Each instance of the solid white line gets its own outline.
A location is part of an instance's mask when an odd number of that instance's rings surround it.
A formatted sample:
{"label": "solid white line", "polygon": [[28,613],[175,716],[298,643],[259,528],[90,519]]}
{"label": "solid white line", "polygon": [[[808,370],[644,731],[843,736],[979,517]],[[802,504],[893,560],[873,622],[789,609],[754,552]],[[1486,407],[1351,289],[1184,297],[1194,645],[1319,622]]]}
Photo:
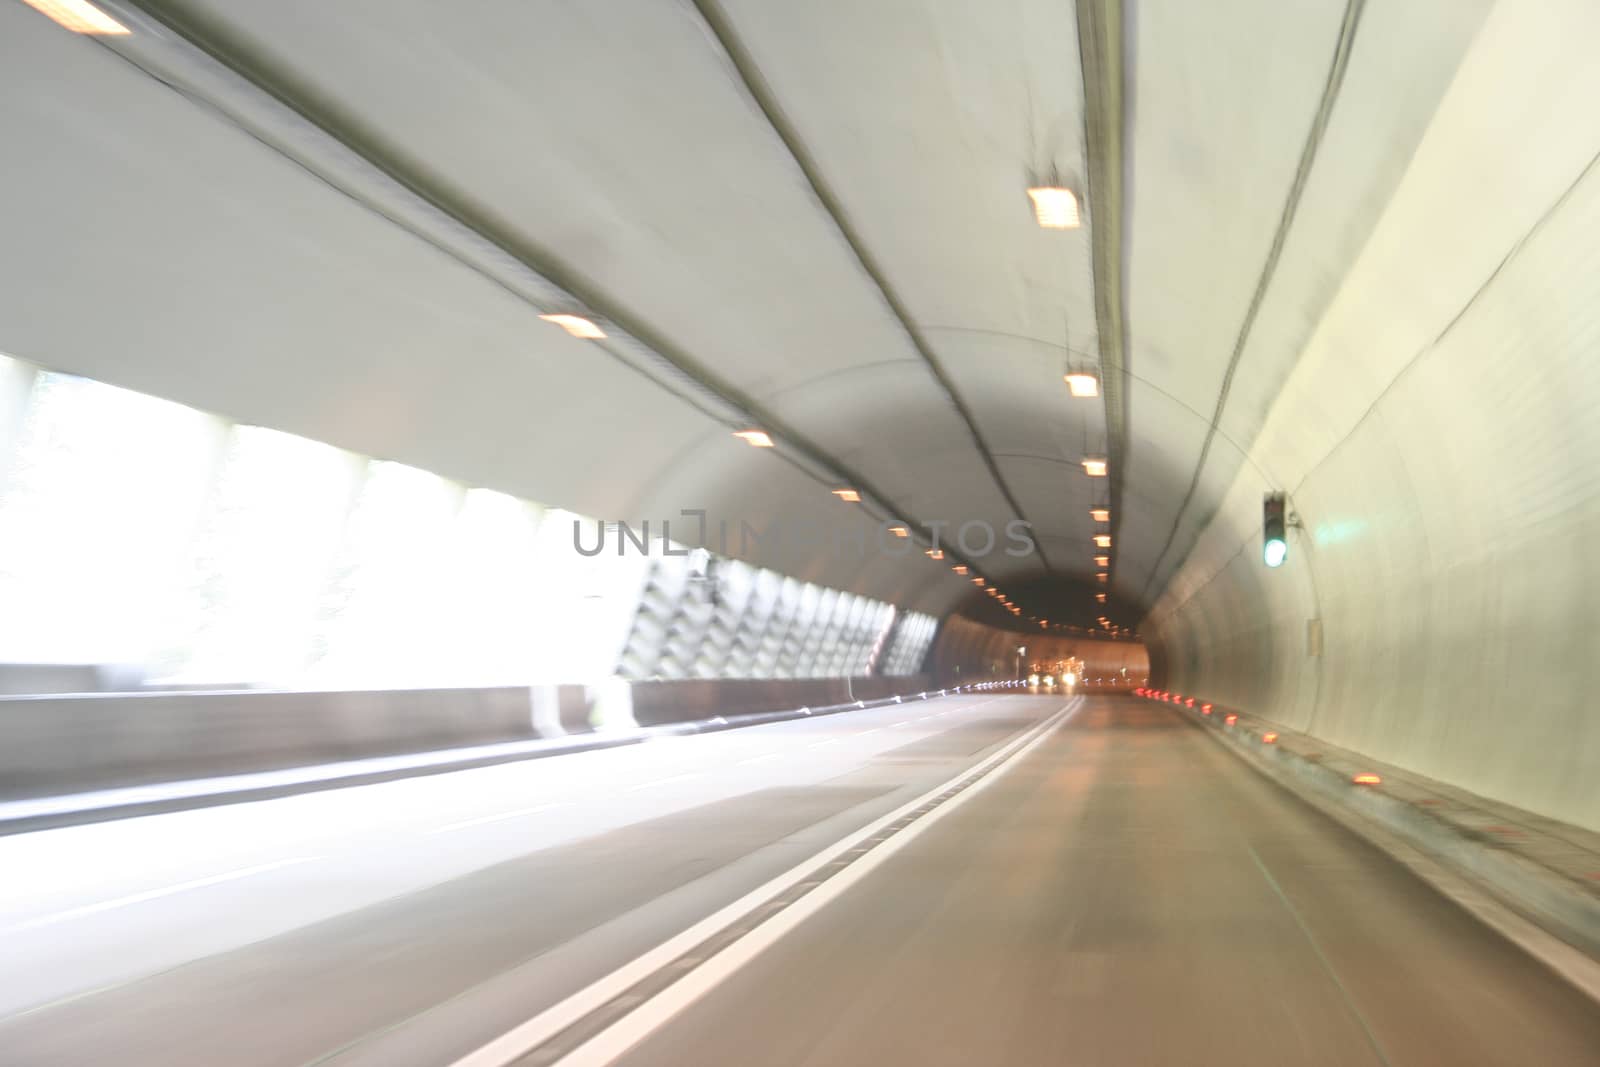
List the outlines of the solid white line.
{"label": "solid white line", "polygon": [[564,807],[574,806],[573,802],[551,803],[455,822],[427,831],[429,835],[442,833],[534,814]]}
{"label": "solid white line", "polygon": [[601,1067],[614,1061],[810,917],[851,888],[949,814],[996,781],[1073,716],[1063,711],[978,781],[878,845],[806,895],[769,918],[680,979],[556,1062],[556,1067]]}
{"label": "solid white line", "polygon": [[[843,838],[653,948],[497,1038],[453,1062],[449,1067],[504,1067],[715,934],[746,916],[753,908],[790,889],[860,843],[935,798],[960,779],[989,769],[1030,747],[1070,718],[1069,703],[1048,719],[932,789]],[[993,776],[981,780],[934,811],[943,811],[992,780]],[[862,859],[828,881],[832,883],[866,860]],[[910,828],[889,839],[891,843],[908,833]],[[734,944],[760,933],[763,926]],[[926,822],[930,815],[913,824],[913,828]],[[780,917],[794,910],[793,906],[779,913]]]}
{"label": "solid white line", "polygon": [[310,861],[318,857],[298,857],[253,866],[157,889],[82,906],[31,920],[6,928],[4,933],[40,928],[71,919],[78,918],[194,889],[222,883]]}

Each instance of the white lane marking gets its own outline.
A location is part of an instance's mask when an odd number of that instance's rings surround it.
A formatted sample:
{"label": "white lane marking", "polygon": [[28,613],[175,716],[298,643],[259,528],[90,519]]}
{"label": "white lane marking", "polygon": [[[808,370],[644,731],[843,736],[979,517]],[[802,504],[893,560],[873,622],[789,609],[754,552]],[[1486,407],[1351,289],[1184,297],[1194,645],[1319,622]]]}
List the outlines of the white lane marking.
{"label": "white lane marking", "polygon": [[[1072,716],[1081,705],[1080,700],[1062,706],[1056,714],[930,790],[822,850],[660,944],[504,1034],[453,1062],[449,1067],[505,1067],[713,935],[745,917],[755,907],[792,888],[862,842],[933,799],[964,777],[984,772],[1040,740]],[[888,841],[894,841],[992,780],[993,776],[982,779]],[[762,932],[765,926],[756,929],[713,959],[720,959],[731,949]],[[830,884],[861,864],[865,858],[828,880]],[[644,1006],[657,1004],[663,993]],[[788,915],[795,905],[777,914]],[[604,1038],[612,1029],[597,1035]]]}
{"label": "white lane marking", "polygon": [[561,808],[574,806],[574,802],[559,802],[534,806],[455,822],[427,831],[428,836],[535,814]]}
{"label": "white lane marking", "polygon": [[48,926],[65,921],[175,894],[239,879],[268,871],[313,861],[319,857],[298,857],[253,866],[78,907],[29,920],[7,928],[0,932],[9,933]]}
{"label": "white lane marking", "polygon": [[692,780],[702,777],[700,772],[675,775],[632,786],[623,791],[629,793],[682,781]]}

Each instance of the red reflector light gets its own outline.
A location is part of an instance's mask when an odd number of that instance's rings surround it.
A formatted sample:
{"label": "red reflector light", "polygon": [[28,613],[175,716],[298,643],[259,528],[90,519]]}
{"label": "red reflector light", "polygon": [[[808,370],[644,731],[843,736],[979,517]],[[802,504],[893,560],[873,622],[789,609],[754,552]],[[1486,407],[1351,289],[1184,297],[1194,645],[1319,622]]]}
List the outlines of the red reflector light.
{"label": "red reflector light", "polygon": [[1186,707],[1192,708],[1195,706],[1195,702],[1194,698],[1189,698],[1186,702]]}
{"label": "red reflector light", "polygon": [[1213,705],[1209,703],[1202,704],[1202,711],[1206,714],[1210,714],[1213,708]]}
{"label": "red reflector light", "polygon": [[1225,719],[1225,725],[1230,726],[1236,724],[1238,718],[1237,714],[1228,714]]}
{"label": "red reflector light", "polygon": [[1271,744],[1276,742],[1278,738],[1278,734],[1275,732],[1267,732],[1262,735],[1262,740],[1264,743]]}
{"label": "red reflector light", "polygon": [[1353,776],[1352,781],[1355,784],[1370,785],[1376,785],[1381,784],[1382,780],[1379,775],[1370,773],[1363,773]]}

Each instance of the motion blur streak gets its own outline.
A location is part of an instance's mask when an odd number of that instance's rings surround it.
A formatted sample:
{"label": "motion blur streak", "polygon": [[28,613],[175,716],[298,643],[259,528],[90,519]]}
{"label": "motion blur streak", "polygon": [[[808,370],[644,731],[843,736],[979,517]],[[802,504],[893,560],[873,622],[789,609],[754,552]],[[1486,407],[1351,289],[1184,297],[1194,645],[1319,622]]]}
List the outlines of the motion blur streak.
{"label": "motion blur streak", "polygon": [[1590,0],[895,1],[0,0],[0,1066],[442,1067],[479,1054],[497,1064],[886,1065],[1600,1065],[1600,658],[1592,654],[1600,565],[1600,4]]}

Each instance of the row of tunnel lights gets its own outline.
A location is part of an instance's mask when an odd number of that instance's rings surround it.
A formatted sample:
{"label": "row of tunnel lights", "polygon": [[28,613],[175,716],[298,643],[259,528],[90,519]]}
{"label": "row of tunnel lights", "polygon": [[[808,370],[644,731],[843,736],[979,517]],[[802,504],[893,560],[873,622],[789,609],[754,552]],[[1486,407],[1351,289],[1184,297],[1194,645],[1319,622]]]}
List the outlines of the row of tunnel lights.
{"label": "row of tunnel lights", "polygon": [[[573,337],[584,339],[603,339],[607,336],[596,323],[584,317],[568,314],[543,314],[540,318],[560,326]],[[1065,375],[1072,397],[1098,397],[1098,379],[1090,373],[1075,372]],[[733,436],[756,448],[774,448],[775,443],[770,433],[757,427],[732,431]],[[983,576],[971,575],[970,580],[1014,615],[1020,617],[1023,610],[997,587],[989,586]],[[1099,477],[1107,475],[1106,460],[1096,457],[1086,457],[1082,464],[1088,476]],[[829,490],[832,494],[845,503],[860,503],[862,498],[859,490],[848,485]],[[1103,552],[1094,556],[1094,561],[1101,569],[1097,576],[1099,582],[1108,582],[1109,555]],[[1110,508],[1102,506],[1090,508],[1091,520],[1101,523],[1110,523]],[[1111,545],[1110,533],[1096,533],[1092,539],[1097,550],[1108,550]],[[897,523],[888,528],[895,537],[909,538],[910,532],[908,525]],[[1113,625],[1107,617],[1101,616],[1098,621],[1105,630],[1121,634],[1127,631]],[[944,550],[931,546],[924,553],[936,562],[945,559]],[[953,564],[951,569],[956,575],[969,576],[969,565]],[[1049,620],[1028,616],[1043,628],[1049,627]],[[1096,593],[1096,600],[1101,604],[1107,603],[1106,593]]]}
{"label": "row of tunnel lights", "polygon": [[[1196,709],[1197,699],[1166,691],[1143,688],[1135,689],[1135,696],[1175,704],[1190,709]],[[1351,777],[1352,784],[1363,785],[1382,785],[1382,776],[1369,772],[1360,772]],[[1276,744],[1280,735],[1274,731],[1264,731],[1260,736],[1263,744]],[[1225,727],[1232,727],[1237,725],[1239,717],[1237,713],[1224,713],[1223,722]],[[1203,716],[1212,716],[1214,709],[1214,704],[1201,702],[1198,709]]]}

